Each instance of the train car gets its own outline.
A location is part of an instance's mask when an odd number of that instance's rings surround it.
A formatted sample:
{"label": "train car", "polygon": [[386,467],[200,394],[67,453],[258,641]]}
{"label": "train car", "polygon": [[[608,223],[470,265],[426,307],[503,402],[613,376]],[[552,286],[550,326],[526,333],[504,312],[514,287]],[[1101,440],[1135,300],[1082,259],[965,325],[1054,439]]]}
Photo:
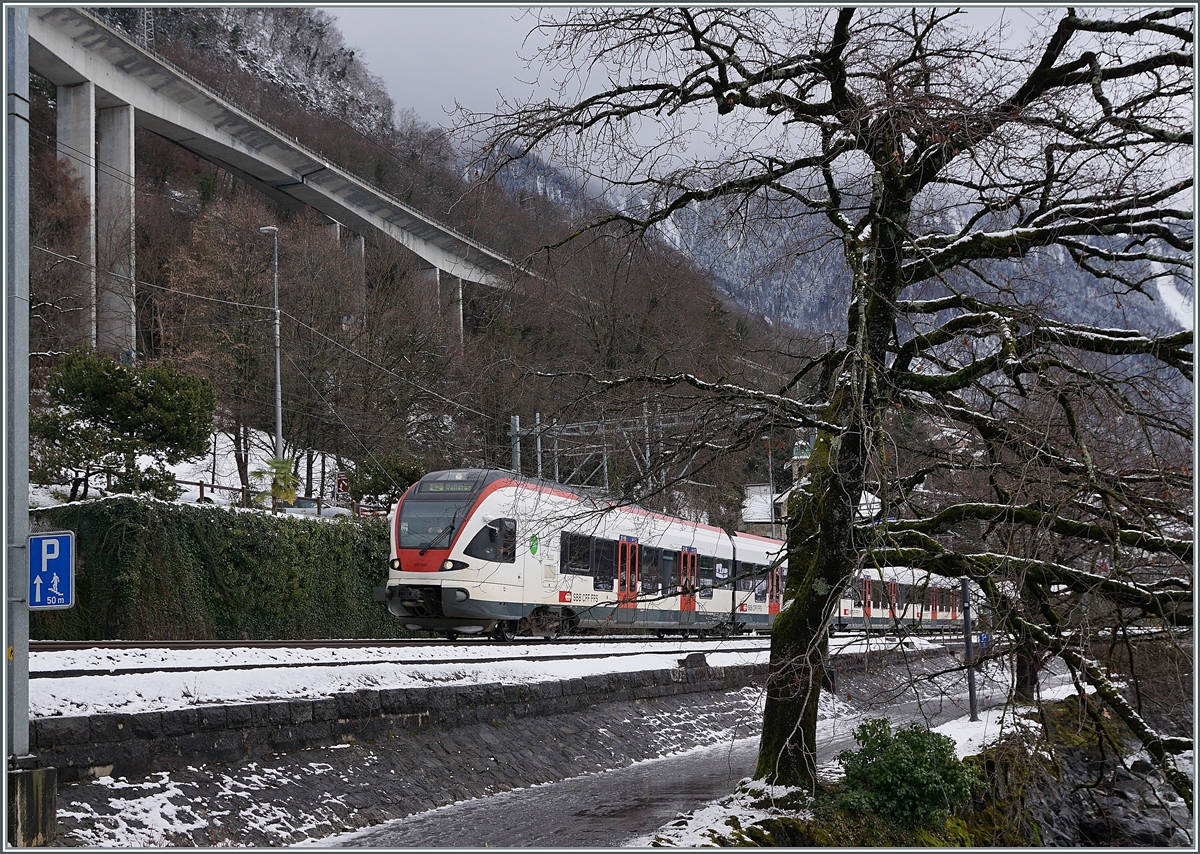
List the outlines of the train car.
{"label": "train car", "polygon": [[724,633],[768,628],[781,606],[786,573],[783,542],[747,534],[730,535],[719,528],[615,503],[561,485],[495,470],[467,469],[431,473],[409,488],[398,504],[392,521],[392,545],[389,578],[377,595],[408,629],[441,632],[447,636],[488,634],[505,641],[520,633],[544,636],[577,631],[650,632],[661,634]]}
{"label": "train car", "polygon": [[961,591],[925,573],[905,568],[888,568],[881,571],[864,571],[857,574],[843,593],[836,613],[831,620],[831,629],[850,630],[941,632],[962,628]]}

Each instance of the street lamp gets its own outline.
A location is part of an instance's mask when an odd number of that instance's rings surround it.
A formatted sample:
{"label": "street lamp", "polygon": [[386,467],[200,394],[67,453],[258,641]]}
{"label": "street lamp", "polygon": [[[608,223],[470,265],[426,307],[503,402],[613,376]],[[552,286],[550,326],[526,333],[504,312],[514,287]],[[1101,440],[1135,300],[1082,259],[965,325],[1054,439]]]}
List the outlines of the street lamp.
{"label": "street lamp", "polygon": [[760,438],[767,444],[768,458],[769,489],[770,491],[769,508],[771,524],[771,537],[776,538],[775,509],[775,489],[773,471],[773,461],[772,444],[770,436],[765,435]]}
{"label": "street lamp", "polygon": [[269,233],[273,235],[274,248],[273,259],[274,281],[274,333],[275,367],[275,455],[276,460],[283,458],[282,424],[280,356],[280,321],[278,275],[278,229],[274,226],[266,226],[259,229],[260,233]]}

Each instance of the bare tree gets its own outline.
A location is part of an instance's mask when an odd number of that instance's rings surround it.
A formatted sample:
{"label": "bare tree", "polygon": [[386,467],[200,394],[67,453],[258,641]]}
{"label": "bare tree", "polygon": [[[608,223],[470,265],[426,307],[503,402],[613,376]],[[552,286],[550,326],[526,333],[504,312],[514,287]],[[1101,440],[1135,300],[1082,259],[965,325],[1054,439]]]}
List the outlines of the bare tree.
{"label": "bare tree", "polygon": [[[770,385],[738,386],[715,372],[620,370],[595,378],[601,388],[685,388],[784,424],[816,430],[814,449],[788,509],[788,601],[775,624],[758,776],[778,783],[813,785],[817,704],[829,616],[853,572],[864,567],[915,566],[949,578],[967,576],[983,589],[997,624],[1033,666],[1040,654],[1058,655],[1134,733],[1189,805],[1192,785],[1173,760],[1192,740],[1155,729],[1103,668],[1093,646],[1097,627],[1128,639],[1133,627],[1180,631],[1192,624],[1191,454],[1192,332],[1154,327],[1144,312],[1133,329],[1109,323],[1113,310],[1191,285],[1192,10],[1103,10],[1094,18],[1066,8],[1028,17],[1028,31],[998,25],[976,32],[967,11],[936,9],[592,9],[537,21],[554,36],[539,60],[562,73],[553,99],[508,104],[499,114],[463,116],[463,128],[491,152],[493,171],[528,151],[570,162],[625,195],[622,208],[585,224],[575,235],[617,223],[637,232],[668,229],[691,214],[797,232],[810,252],[835,247],[847,316],[823,354]],[[866,491],[882,498],[884,523],[862,520],[857,511]]]}

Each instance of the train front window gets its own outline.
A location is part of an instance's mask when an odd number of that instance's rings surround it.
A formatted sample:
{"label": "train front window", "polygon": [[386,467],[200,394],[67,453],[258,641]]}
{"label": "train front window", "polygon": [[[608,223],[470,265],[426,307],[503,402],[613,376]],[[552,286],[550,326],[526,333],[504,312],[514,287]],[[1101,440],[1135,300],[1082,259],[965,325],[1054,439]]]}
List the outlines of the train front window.
{"label": "train front window", "polygon": [[511,563],[515,562],[517,527],[514,519],[497,519],[486,524],[474,537],[464,550],[465,555],[484,560]]}
{"label": "train front window", "polygon": [[454,533],[463,522],[473,502],[468,496],[442,499],[408,499],[401,504],[398,526],[398,548],[448,548],[453,540]]}

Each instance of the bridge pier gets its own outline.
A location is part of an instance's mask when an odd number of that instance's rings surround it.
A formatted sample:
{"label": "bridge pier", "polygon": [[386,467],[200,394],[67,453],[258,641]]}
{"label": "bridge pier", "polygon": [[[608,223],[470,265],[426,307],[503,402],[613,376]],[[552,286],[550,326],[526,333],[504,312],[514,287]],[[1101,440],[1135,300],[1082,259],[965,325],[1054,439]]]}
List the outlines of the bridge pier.
{"label": "bridge pier", "polygon": [[452,334],[460,348],[464,345],[463,295],[462,278],[451,276],[452,284],[449,290],[450,294],[448,299],[443,299],[442,271],[435,266],[434,270],[437,293],[437,303],[442,314],[450,321]]}
{"label": "bridge pier", "polygon": [[124,362],[132,362],[136,355],[135,255],[134,112],[132,105],[122,105],[99,110],[97,114],[96,197],[97,272],[96,281],[96,349],[114,355]]}
{"label": "bridge pier", "polygon": [[136,353],[135,265],[134,110],[127,104],[97,110],[94,82],[58,86],[57,143],[58,156],[76,180],[89,205],[81,256],[79,318],[75,324],[76,338],[101,352],[115,355],[123,361],[131,361]]}
{"label": "bridge pier", "polygon": [[79,298],[70,308],[77,309],[73,325],[76,338],[92,347],[96,347],[96,306],[95,302],[96,280],[96,170],[95,166],[96,122],[95,85],[89,81],[73,85],[58,85],[57,90],[57,153],[68,174],[79,182],[79,189],[87,200],[88,213],[81,237],[82,243],[78,267],[80,286]]}
{"label": "bridge pier", "polygon": [[[331,220],[328,225],[335,245],[344,250],[348,256],[353,269],[355,290],[349,301],[350,313],[356,322],[361,323],[365,322],[366,312],[366,280],[365,257],[365,240],[363,235],[352,232],[345,226],[335,220]],[[347,322],[344,318],[343,327],[345,328]]]}

